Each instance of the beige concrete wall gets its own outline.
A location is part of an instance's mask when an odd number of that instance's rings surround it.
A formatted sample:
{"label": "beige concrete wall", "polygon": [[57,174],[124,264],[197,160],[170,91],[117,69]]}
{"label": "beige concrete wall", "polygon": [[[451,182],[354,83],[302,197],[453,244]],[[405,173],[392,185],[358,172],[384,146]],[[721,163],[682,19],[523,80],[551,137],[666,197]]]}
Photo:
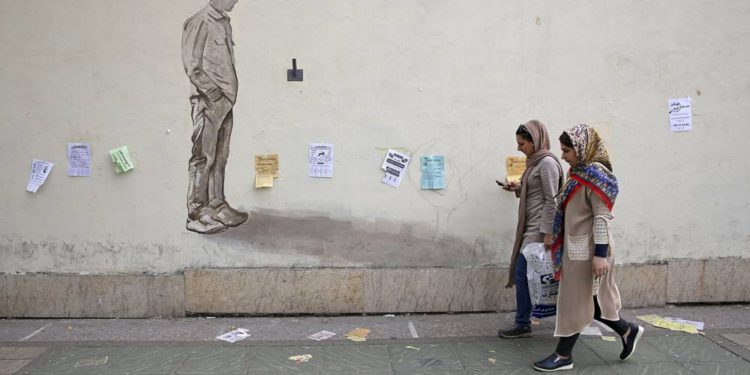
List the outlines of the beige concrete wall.
{"label": "beige concrete wall", "polygon": [[[185,231],[185,199],[191,128],[187,96],[190,90],[180,62],[181,25],[204,1],[37,0],[21,2],[4,1],[0,13],[0,175],[0,273],[65,273],[85,275],[170,274],[189,268],[305,268],[506,267],[515,227],[517,200],[498,190],[493,181],[503,177],[503,157],[516,154],[513,133],[518,123],[534,117],[547,122],[554,137],[563,129],[583,121],[599,128],[608,142],[622,191],[615,208],[619,263],[637,265],[679,259],[698,260],[731,257],[747,259],[750,237],[749,159],[742,152],[748,138],[744,113],[750,94],[750,73],[747,69],[750,6],[745,2],[686,1],[679,4],[659,1],[504,1],[240,0],[231,14],[240,84],[226,185],[229,202],[254,214],[246,225],[211,237]],[[387,147],[402,147],[415,155],[445,154],[448,187],[440,192],[420,191],[418,166],[413,164],[399,190],[380,183],[382,154]],[[308,178],[305,153],[309,142],[335,143],[335,170],[333,180]],[[92,178],[74,178],[66,176],[65,142],[90,142],[94,153]],[[279,153],[282,173],[273,190],[252,189],[254,154]],[[694,131],[678,134],[668,131],[667,99],[685,96],[693,97]],[[36,195],[24,192],[32,157],[57,163],[48,181]],[[106,151],[127,144],[138,163],[133,173],[115,175]],[[284,77],[293,57],[305,71],[304,83],[287,83]]]}
{"label": "beige concrete wall", "polygon": [[[0,317],[117,317],[121,318],[174,317],[197,314],[329,314],[505,311],[515,309],[515,291],[501,287],[507,279],[507,268],[401,268],[229,269],[187,269],[184,274],[171,276],[143,275],[95,276],[29,274],[0,276]],[[664,264],[619,266],[615,274],[624,307],[662,306],[668,303],[720,302],[741,302],[750,300],[747,288],[750,260],[717,259],[704,261],[676,260]]]}

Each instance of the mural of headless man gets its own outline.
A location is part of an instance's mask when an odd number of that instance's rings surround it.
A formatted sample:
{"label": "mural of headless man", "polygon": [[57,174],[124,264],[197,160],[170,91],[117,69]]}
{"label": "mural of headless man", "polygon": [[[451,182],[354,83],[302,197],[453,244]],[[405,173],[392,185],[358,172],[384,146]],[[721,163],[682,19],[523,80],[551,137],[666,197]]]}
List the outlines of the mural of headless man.
{"label": "mural of headless man", "polygon": [[192,111],[193,128],[192,141],[192,155],[189,161],[189,180],[187,203],[188,212],[187,229],[194,232],[206,234],[217,233],[245,222],[249,215],[234,209],[227,204],[224,194],[224,179],[229,150],[233,121],[232,109],[235,102],[238,89],[238,83],[235,69],[232,33],[228,12],[232,10],[238,0],[210,0],[208,5],[186,20],[183,27],[182,44],[182,56],[184,68],[192,87],[190,99]]}

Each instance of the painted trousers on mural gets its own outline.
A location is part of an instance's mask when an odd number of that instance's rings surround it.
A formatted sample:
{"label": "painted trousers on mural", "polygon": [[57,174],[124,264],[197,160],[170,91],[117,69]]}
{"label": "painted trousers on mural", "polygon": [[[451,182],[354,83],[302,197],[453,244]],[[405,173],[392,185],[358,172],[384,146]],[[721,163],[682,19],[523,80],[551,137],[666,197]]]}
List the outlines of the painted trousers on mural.
{"label": "painted trousers on mural", "polygon": [[204,96],[192,96],[191,101],[193,126],[192,143],[193,141],[192,155],[189,161],[189,181],[187,202],[188,214],[189,219],[196,219],[205,214],[211,214],[217,208],[225,203],[224,188],[225,169],[229,153],[229,145],[233,125],[232,102],[224,96],[215,102]]}

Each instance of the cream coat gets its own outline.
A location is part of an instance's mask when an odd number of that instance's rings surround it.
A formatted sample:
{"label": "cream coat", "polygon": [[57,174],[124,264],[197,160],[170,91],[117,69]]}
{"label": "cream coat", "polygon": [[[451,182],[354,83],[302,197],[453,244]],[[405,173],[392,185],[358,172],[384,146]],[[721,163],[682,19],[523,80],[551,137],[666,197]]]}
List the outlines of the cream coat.
{"label": "cream coat", "polygon": [[[596,294],[602,313],[602,318],[615,321],[619,319],[619,311],[621,307],[620,295],[615,280],[614,258],[615,248],[613,237],[612,222],[613,216],[602,200],[588,187],[582,186],[569,201],[565,209],[563,266],[557,304],[556,327],[554,337],[568,337],[580,332],[593,321],[594,312],[593,295]],[[594,280],[592,268],[592,259],[594,254],[593,221],[596,216],[602,216],[608,223],[609,249],[608,260],[611,270],[599,279],[598,293],[594,291]]]}

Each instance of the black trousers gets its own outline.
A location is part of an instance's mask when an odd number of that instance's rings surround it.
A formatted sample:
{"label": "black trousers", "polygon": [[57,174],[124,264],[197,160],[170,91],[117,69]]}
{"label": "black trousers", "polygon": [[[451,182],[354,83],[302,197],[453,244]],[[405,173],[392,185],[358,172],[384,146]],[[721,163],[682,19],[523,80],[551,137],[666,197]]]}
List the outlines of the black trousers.
{"label": "black trousers", "polygon": [[[627,332],[629,327],[629,323],[621,318],[616,321],[601,319],[601,310],[596,296],[593,296],[595,309],[594,314],[594,319],[601,322],[613,330],[621,336],[624,336]],[[560,337],[557,348],[555,352],[559,355],[565,357],[570,357],[574,346],[581,333],[576,334],[568,337]]]}

